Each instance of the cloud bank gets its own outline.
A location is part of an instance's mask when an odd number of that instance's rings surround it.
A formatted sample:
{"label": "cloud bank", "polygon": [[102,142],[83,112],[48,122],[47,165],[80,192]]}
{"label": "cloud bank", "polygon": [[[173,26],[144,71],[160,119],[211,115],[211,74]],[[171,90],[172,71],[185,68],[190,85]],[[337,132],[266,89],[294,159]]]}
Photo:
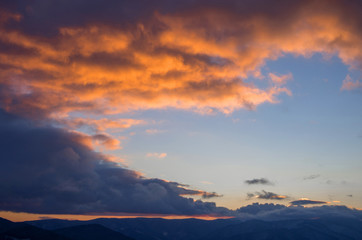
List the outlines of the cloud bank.
{"label": "cloud bank", "polygon": [[143,177],[140,173],[125,168],[111,161],[108,156],[92,151],[91,139],[84,135],[45,125],[39,126],[39,122],[34,122],[0,111],[0,147],[1,157],[0,180],[0,210],[5,211],[56,214],[89,214],[96,213],[100,214],[121,212],[134,213],[147,213],[195,215],[209,214],[214,215],[229,215],[230,211],[226,208],[216,207],[214,203],[198,201],[182,196],[199,195],[208,198],[219,196],[215,193],[208,193],[203,191],[189,189],[184,185],[159,179],[151,179]]}
{"label": "cloud bank", "polygon": [[339,218],[351,218],[355,219],[362,220],[362,210],[352,209],[345,206],[322,206],[314,207],[292,206],[288,207],[283,205],[275,204],[266,204],[252,203],[254,204],[243,207],[236,210],[237,213],[236,218],[245,220],[258,219],[268,221],[280,220],[303,219],[307,219],[324,218],[328,219]]}

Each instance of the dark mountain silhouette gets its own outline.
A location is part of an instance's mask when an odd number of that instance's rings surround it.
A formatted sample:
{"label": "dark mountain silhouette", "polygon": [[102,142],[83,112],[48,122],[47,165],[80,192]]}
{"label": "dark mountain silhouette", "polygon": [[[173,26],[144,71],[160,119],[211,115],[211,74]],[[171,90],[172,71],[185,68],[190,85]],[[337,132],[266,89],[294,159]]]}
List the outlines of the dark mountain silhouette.
{"label": "dark mountain silhouette", "polygon": [[0,218],[0,240],[16,239],[20,239],[43,240],[50,240],[48,239],[57,240],[71,240],[67,238],[59,235],[51,231],[46,230],[30,225],[26,223],[15,223],[2,218]]}
{"label": "dark mountain silhouette", "polygon": [[114,231],[116,231],[133,238],[137,240],[165,240],[169,239],[178,240],[184,239],[193,240],[198,240],[207,233],[213,230],[219,229],[232,223],[236,220],[217,220],[211,221],[196,219],[181,219],[171,220],[155,218],[112,219],[103,218],[87,221],[72,221],[51,219],[47,220],[33,221],[28,223],[35,226],[50,230],[67,227],[88,224],[99,224]]}
{"label": "dark mountain silhouette", "polygon": [[13,227],[14,223],[6,219],[2,218],[0,218],[0,233],[1,233],[11,228],[12,225]]}
{"label": "dark mountain silhouette", "polygon": [[86,221],[48,220],[42,220],[29,222],[29,224],[55,231],[58,234],[66,230],[70,234],[72,233],[72,229],[77,232],[81,229],[86,232],[89,231],[89,238],[76,238],[78,235],[64,235],[73,239],[94,239],[91,235],[96,236],[90,232],[95,231],[102,237],[97,239],[107,240],[111,238],[115,232],[121,233],[136,240],[234,240],[242,239],[253,240],[335,240],[362,240],[362,222],[359,218],[335,216],[331,216],[321,218],[305,218],[285,220],[264,221],[260,220],[253,220],[243,221],[236,219],[229,219],[208,221],[196,219],[185,219],[173,220],[144,218],[124,219],[104,219],[104,218]]}
{"label": "dark mountain silhouette", "polygon": [[72,240],[134,240],[134,239],[126,236],[119,232],[114,231],[107,228],[101,225],[97,224],[89,224],[87,225],[82,225],[65,228],[54,230],[57,234],[64,236]]}
{"label": "dark mountain silhouette", "polygon": [[215,240],[220,239],[229,240],[244,239],[267,240],[271,239],[284,240],[290,239],[301,240],[310,240],[314,239],[319,240],[333,240],[362,239],[362,222],[358,220],[346,219],[317,219],[313,220],[291,220],[267,222],[265,221],[255,220],[227,226],[220,230],[214,231],[201,240]]}

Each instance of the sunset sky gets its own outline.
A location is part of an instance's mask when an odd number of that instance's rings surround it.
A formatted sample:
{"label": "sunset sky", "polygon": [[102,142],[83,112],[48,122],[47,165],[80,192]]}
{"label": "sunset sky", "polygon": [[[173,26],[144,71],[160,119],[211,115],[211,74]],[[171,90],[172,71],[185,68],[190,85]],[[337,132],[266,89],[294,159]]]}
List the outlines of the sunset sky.
{"label": "sunset sky", "polygon": [[358,0],[345,1],[331,0],[270,1],[266,0],[227,1],[201,0],[165,1],[71,0],[4,0],[0,5],[0,215],[14,220],[31,219],[51,214],[77,215],[120,216],[237,216],[235,209],[257,202],[299,206],[341,205],[362,209],[362,2]]}

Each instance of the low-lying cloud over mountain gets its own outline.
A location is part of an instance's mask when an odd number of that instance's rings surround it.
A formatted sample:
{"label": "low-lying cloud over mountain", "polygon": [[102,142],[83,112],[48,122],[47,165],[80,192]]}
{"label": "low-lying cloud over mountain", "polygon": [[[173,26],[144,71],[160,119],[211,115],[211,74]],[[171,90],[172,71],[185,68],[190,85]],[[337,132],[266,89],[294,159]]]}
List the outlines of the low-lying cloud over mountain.
{"label": "low-lying cloud over mountain", "polygon": [[313,207],[295,206],[294,205],[288,206],[277,204],[266,204],[254,203],[251,205],[245,206],[235,210],[237,218],[247,220],[255,219],[266,220],[277,220],[300,219],[305,219],[338,217],[358,219],[362,219],[362,211],[357,209],[349,208],[345,206],[332,205],[316,206]]}

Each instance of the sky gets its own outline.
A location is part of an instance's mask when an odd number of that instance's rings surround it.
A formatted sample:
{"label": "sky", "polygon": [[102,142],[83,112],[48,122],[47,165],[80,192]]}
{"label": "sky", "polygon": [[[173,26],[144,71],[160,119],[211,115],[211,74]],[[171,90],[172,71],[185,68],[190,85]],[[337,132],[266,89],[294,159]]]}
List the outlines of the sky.
{"label": "sky", "polygon": [[345,2],[335,0],[279,1],[226,1],[202,0],[170,1],[62,0],[40,1],[4,0],[0,5],[0,215],[15,220],[33,219],[46,216],[71,216],[76,219],[85,219],[89,216],[229,217],[242,215],[247,205],[258,203],[299,207],[344,205],[352,209],[362,208],[362,78],[362,2],[357,0]]}

